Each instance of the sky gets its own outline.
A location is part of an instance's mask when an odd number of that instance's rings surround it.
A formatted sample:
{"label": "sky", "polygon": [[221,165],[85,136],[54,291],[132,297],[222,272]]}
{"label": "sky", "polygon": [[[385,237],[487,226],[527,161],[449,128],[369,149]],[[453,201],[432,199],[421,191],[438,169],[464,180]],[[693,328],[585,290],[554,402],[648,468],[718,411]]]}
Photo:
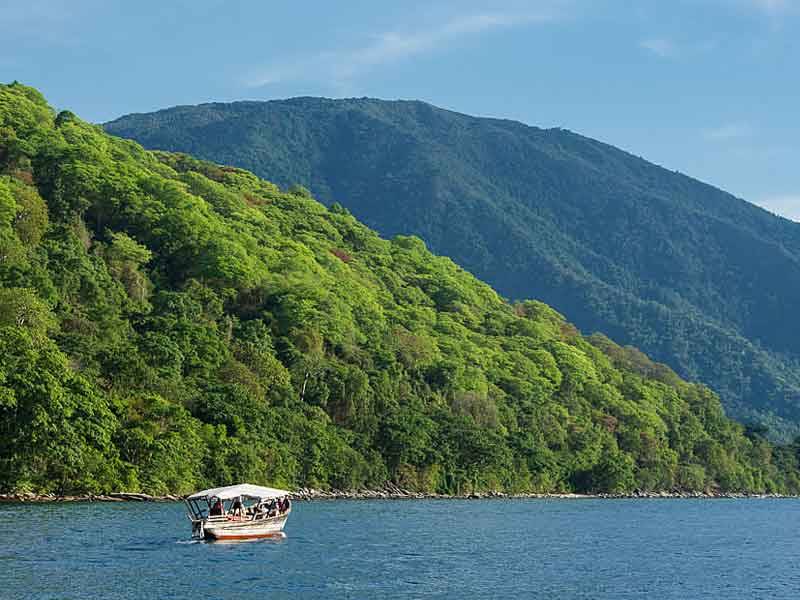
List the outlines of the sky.
{"label": "sky", "polygon": [[86,120],[103,122],[125,114],[199,102],[283,98],[302,95],[422,100],[463,113],[515,119],[538,127],[561,127],[610,143],[663,166],[695,177],[800,222],[800,0],[593,0],[395,1],[139,0],[0,0],[0,82],[17,80],[40,89],[56,109],[70,109]]}

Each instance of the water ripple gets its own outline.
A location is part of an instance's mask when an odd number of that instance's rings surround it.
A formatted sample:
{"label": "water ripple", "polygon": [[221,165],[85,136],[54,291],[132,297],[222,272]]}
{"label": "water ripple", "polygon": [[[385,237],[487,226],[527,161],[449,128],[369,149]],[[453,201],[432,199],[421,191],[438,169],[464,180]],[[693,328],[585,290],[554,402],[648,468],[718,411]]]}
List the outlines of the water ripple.
{"label": "water ripple", "polygon": [[691,500],[593,501],[494,500],[490,501],[341,502],[297,503],[284,539],[233,544],[201,543],[191,540],[181,504],[122,504],[0,505],[0,596],[22,600],[70,597],[103,600],[131,600],[135,598],[340,598],[514,598],[627,599],[649,597],[671,600],[705,597],[795,599],[800,588],[800,547],[795,536],[800,527],[800,500],[736,501]]}

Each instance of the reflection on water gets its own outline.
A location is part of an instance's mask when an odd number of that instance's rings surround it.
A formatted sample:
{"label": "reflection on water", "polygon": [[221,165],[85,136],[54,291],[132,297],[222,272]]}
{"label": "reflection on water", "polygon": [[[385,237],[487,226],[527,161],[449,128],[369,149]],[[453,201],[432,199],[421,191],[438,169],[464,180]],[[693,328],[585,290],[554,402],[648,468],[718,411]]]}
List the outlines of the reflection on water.
{"label": "reflection on water", "polygon": [[431,501],[298,502],[286,526],[287,535],[276,539],[204,543],[191,540],[182,504],[102,503],[0,506],[0,598],[19,600],[76,598],[98,600],[231,598],[237,600],[285,598],[456,598],[488,600],[492,598],[641,599],[752,598],[795,599],[800,588],[800,500],[521,500]]}

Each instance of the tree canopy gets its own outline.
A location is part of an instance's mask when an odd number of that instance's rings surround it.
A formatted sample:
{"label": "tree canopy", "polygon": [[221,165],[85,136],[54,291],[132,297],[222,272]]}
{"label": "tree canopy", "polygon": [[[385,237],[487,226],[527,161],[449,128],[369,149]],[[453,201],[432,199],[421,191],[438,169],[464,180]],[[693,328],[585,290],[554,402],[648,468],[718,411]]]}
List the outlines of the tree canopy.
{"label": "tree canopy", "polygon": [[542,129],[507,120],[479,118],[443,110],[421,102],[354,99],[295,98],[265,102],[211,103],[127,116],[106,125],[108,132],[137,140],[148,148],[188,152],[203,158],[248,169],[283,186],[302,183],[327,204],[339,202],[383,235],[416,234],[436,253],[446,254],[512,300],[534,297],[554,307],[585,332],[601,331],[622,344],[636,346],[690,380],[704,383],[716,391],[732,417],[769,424],[772,436],[787,439],[800,432],[800,332],[793,312],[800,301],[800,226],[708,185],[660,167],[608,145],[562,129]]}

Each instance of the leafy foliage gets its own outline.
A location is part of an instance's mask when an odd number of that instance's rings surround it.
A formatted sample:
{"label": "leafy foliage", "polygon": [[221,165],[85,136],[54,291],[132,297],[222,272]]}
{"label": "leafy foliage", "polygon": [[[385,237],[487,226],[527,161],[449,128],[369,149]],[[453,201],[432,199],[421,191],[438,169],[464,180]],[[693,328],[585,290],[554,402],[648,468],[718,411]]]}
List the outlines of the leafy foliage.
{"label": "leafy foliage", "polygon": [[800,486],[795,449],[774,447],[754,428],[747,429],[727,419],[716,396],[704,387],[685,383],[668,369],[601,336],[583,337],[550,307],[534,300],[512,305],[448,259],[432,255],[417,237],[383,240],[340,207],[325,208],[300,189],[287,193],[247,172],[203,162],[184,155],[147,152],[134,143],[110,136],[69,113],[55,114],[35,90],[16,84],[0,87],[0,379],[0,488],[63,492],[119,489],[174,492],[244,480],[287,486],[375,487],[388,480],[419,490],[629,491],[635,488],[797,491]]}
{"label": "leafy foliage", "polygon": [[635,345],[690,380],[704,382],[718,392],[730,413],[740,419],[762,421],[784,438],[798,431],[800,420],[800,337],[793,314],[800,300],[800,226],[685,176],[662,169],[612,147],[561,129],[543,130],[508,121],[475,118],[446,111],[418,102],[385,102],[367,99],[334,100],[298,98],[282,101],[199,105],[124,117],[106,125],[108,132],[135,139],[149,148],[189,152],[200,157],[248,169],[283,186],[298,183],[310,187],[325,203],[342,202],[360,219],[385,235],[413,233],[423,238],[435,252],[446,254],[510,298],[536,297],[558,309],[584,331],[602,331],[621,343]]}

